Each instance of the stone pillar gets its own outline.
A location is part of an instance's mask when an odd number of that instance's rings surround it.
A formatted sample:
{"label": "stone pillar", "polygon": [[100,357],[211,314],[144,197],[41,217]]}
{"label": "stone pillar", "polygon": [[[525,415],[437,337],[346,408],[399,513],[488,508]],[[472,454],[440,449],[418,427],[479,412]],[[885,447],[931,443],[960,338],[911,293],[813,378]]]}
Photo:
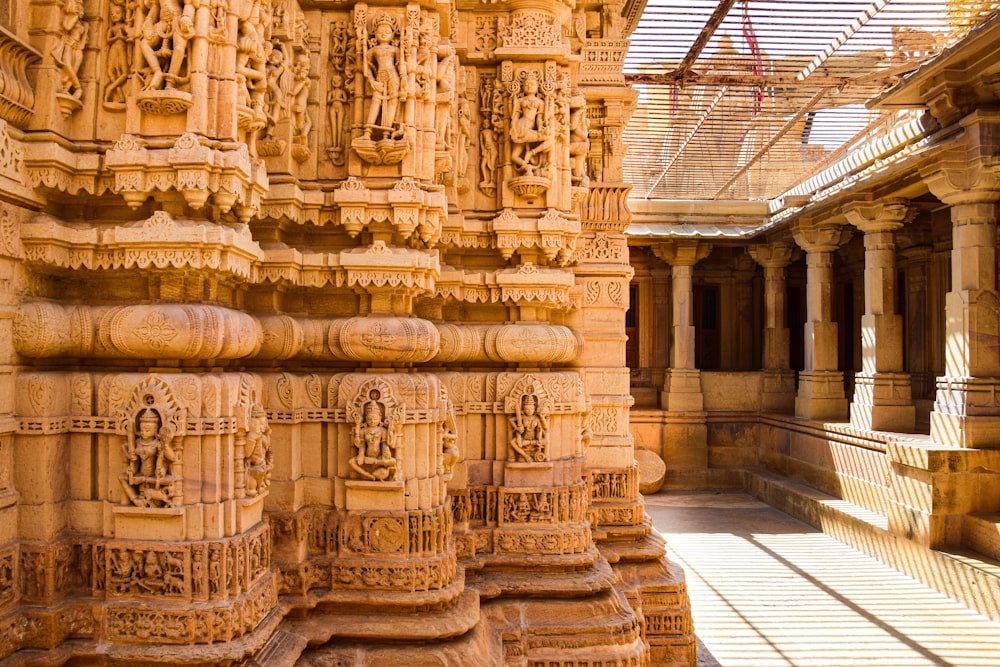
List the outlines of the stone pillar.
{"label": "stone pillar", "polygon": [[667,341],[667,335],[670,330],[670,314],[669,310],[670,298],[669,271],[659,268],[649,271],[652,279],[653,305],[651,316],[653,343],[653,385],[665,390],[667,379],[667,369],[669,365],[669,345]]}
{"label": "stone pillar", "polygon": [[711,249],[711,245],[695,240],[677,240],[655,246],[654,251],[658,257],[672,266],[672,311],[673,333],[670,358],[670,367],[665,379],[665,386],[660,405],[667,411],[663,455],[668,471],[672,469],[707,468],[707,431],[700,371],[695,364],[695,332],[692,303],[692,278],[694,265],[707,256]]}
{"label": "stone pillar", "polygon": [[997,247],[996,202],[1000,197],[1000,177],[977,166],[964,164],[960,167],[945,166],[925,178],[933,194],[952,207],[951,291],[946,296],[945,375],[938,378],[935,403],[931,418],[931,436],[935,442],[959,447],[978,448],[1000,448],[1000,357],[997,353],[996,342],[1000,333],[1000,302],[997,290]]}
{"label": "stone pillar", "polygon": [[864,285],[865,299],[865,312],[862,318],[862,370],[855,376],[855,393],[850,412],[851,422],[856,428],[900,432],[912,432],[915,425],[915,409],[912,402],[909,373],[903,372],[903,319],[896,311],[897,286],[894,232],[912,217],[913,210],[905,200],[891,199],[882,202],[855,205],[845,212],[848,221],[864,233],[865,257]]}
{"label": "stone pillar", "polygon": [[762,364],[762,386],[761,409],[767,411],[791,412],[794,408],[794,372],[790,368],[789,330],[787,326],[787,296],[786,267],[790,263],[794,247],[790,242],[752,245],[748,250],[752,258],[764,268],[764,328]]}
{"label": "stone pillar", "polygon": [[799,376],[799,387],[795,402],[795,415],[802,418],[822,420],[843,420],[847,414],[847,402],[844,396],[842,372],[838,370],[837,323],[833,321],[832,304],[833,272],[833,252],[840,244],[841,232],[840,225],[835,223],[811,224],[799,222],[794,233],[796,243],[807,252],[807,319],[804,329],[804,369]]}
{"label": "stone pillar", "polygon": [[906,365],[911,377],[911,393],[915,399],[927,398],[931,385],[930,358],[928,354],[928,303],[927,305],[931,250],[930,246],[914,246],[901,250],[899,254],[906,267],[906,321],[903,328],[907,333],[904,342],[906,349]]}

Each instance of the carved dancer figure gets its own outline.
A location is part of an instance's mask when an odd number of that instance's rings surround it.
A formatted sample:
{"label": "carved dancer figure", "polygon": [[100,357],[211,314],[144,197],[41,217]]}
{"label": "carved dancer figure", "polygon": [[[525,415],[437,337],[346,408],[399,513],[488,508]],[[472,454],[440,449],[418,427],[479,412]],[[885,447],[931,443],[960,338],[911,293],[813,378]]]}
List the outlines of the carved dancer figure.
{"label": "carved dancer figure", "polygon": [[527,74],[523,82],[522,94],[515,99],[511,116],[510,133],[512,144],[511,159],[519,173],[533,177],[539,169],[545,166],[547,154],[551,151],[552,142],[545,116],[545,100],[538,95],[539,87],[538,74],[532,71]]}
{"label": "carved dancer figure", "polygon": [[173,87],[186,81],[186,77],[180,75],[185,64],[188,41],[195,36],[194,18],[195,8],[193,3],[176,0],[145,0],[146,11],[138,44],[150,74],[143,90],[160,90]]}
{"label": "carved dancer figure", "polygon": [[570,116],[569,121],[569,149],[572,186],[588,187],[589,181],[586,171],[586,159],[590,149],[589,132],[590,122],[587,113],[587,105],[585,97],[580,89],[574,88],[569,99]]}
{"label": "carved dancer figure", "polygon": [[178,481],[170,473],[170,465],[179,461],[179,457],[172,447],[173,434],[171,428],[161,425],[160,417],[154,410],[147,408],[140,415],[138,421],[138,433],[132,441],[126,441],[123,446],[126,462],[126,470],[120,477],[123,488],[132,503],[139,507],[169,507],[174,506],[175,497],[174,482]]}
{"label": "carved dancer figure", "polygon": [[308,97],[311,85],[310,72],[310,62],[309,55],[301,52],[296,58],[293,70],[294,74],[294,81],[291,92],[291,115],[293,135],[293,139],[300,143],[305,143],[313,123],[308,113]]}
{"label": "carved dancer figure", "polygon": [[439,49],[436,76],[436,150],[449,150],[453,147],[452,126],[452,107],[455,98],[456,76],[456,58],[454,46],[442,45]]}
{"label": "carved dancer figure", "polygon": [[405,65],[400,48],[392,43],[395,35],[395,21],[388,15],[384,14],[375,20],[374,31],[376,45],[368,48],[364,39],[363,69],[364,75],[372,89],[373,93],[364,130],[365,137],[370,138],[373,130],[378,127],[387,133],[391,133],[395,124],[401,95],[401,79],[406,76]]}
{"label": "carved dancer figure", "polygon": [[497,136],[489,117],[484,117],[482,123],[482,129],[480,137],[480,164],[481,180],[479,186],[483,191],[495,189],[495,182],[494,178],[499,152]]}
{"label": "carved dancer figure", "polygon": [[468,100],[460,96],[458,105],[457,114],[458,136],[456,154],[456,173],[459,178],[464,177],[468,169],[469,155],[471,140],[473,134],[471,114]]}
{"label": "carved dancer figure", "polygon": [[108,44],[106,67],[107,82],[103,99],[106,104],[116,105],[125,103],[126,99],[124,87],[130,73],[130,65],[131,61],[130,52],[131,36],[125,20],[125,7],[121,4],[114,2],[109,6],[109,26],[106,36]]}
{"label": "carved dancer figure", "polygon": [[343,87],[343,77],[338,73],[334,72],[330,78],[330,88],[327,96],[328,112],[329,147],[333,162],[339,165],[343,163],[343,147],[344,119],[347,102],[347,95]]}
{"label": "carved dancer figure", "polygon": [[381,396],[378,390],[373,389],[369,394],[369,399],[364,404],[354,429],[353,441],[357,454],[348,461],[352,467],[365,478],[378,481],[395,479],[397,468],[394,421],[386,417],[383,405],[380,401]]}
{"label": "carved dancer figure", "polygon": [[510,442],[514,455],[511,460],[525,462],[540,462],[547,459],[548,425],[547,417],[538,410],[538,398],[533,394],[527,393],[522,396],[515,414],[509,417],[512,430],[512,436]]}
{"label": "carved dancer figure", "polygon": [[81,0],[66,0],[61,9],[60,33],[59,40],[52,49],[52,56],[59,70],[60,82],[60,94],[79,100],[83,94],[79,78],[79,72],[89,32],[89,28],[84,20],[84,8]]}
{"label": "carved dancer figure", "polygon": [[246,438],[245,461],[246,478],[245,491],[247,497],[256,497],[265,492],[269,487],[272,467],[272,451],[270,445],[270,437],[271,429],[267,422],[265,410],[258,404],[252,407]]}

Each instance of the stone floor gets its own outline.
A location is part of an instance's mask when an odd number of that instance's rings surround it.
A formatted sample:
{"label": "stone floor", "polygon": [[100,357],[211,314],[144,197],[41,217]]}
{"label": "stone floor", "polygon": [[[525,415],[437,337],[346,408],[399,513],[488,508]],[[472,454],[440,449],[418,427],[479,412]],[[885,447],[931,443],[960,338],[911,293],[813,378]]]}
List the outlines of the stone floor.
{"label": "stone floor", "polygon": [[661,494],[646,497],[647,510],[668,543],[671,557],[685,567],[699,646],[699,666],[752,667],[789,666],[847,667],[855,665],[897,667],[935,665],[979,667],[1000,666],[1000,625],[870,557],[743,493]]}

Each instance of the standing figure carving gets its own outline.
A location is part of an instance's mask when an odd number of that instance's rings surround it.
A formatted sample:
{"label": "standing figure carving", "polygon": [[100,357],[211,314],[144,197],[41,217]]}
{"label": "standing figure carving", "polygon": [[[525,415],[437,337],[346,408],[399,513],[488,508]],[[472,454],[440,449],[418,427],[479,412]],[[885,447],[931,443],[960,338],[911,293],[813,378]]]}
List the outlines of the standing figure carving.
{"label": "standing figure carving", "polygon": [[127,467],[120,477],[123,488],[131,503],[138,507],[172,507],[177,504],[178,494],[175,484],[181,482],[172,474],[174,465],[180,461],[180,457],[171,444],[175,434],[171,424],[164,424],[158,412],[152,408],[146,408],[138,416],[135,436],[122,444]]}
{"label": "standing figure carving", "polygon": [[589,183],[586,166],[586,159],[590,149],[589,133],[590,123],[587,113],[587,105],[586,98],[580,89],[574,88],[569,99],[570,116],[569,123],[569,149],[572,186],[587,187]]}
{"label": "standing figure carving", "polygon": [[267,422],[266,414],[262,406],[255,403],[252,408],[247,431],[245,449],[245,469],[246,473],[245,492],[247,497],[255,497],[263,494],[269,487],[273,465],[270,438],[271,429]]}
{"label": "standing figure carving", "polygon": [[527,71],[523,79],[520,94],[515,98],[512,109],[510,128],[511,146],[511,159],[518,173],[528,176],[541,176],[540,171],[547,166],[553,143],[546,111],[546,100],[539,95],[539,84],[538,73],[534,71]]}
{"label": "standing figure carving", "polygon": [[369,38],[363,20],[358,27],[358,45],[362,72],[371,96],[361,135],[352,140],[352,148],[366,162],[373,164],[394,164],[400,162],[408,151],[403,123],[400,119],[400,107],[408,97],[407,83],[408,71],[396,18],[384,13],[373,20],[373,37]]}
{"label": "standing figure carving", "polygon": [[84,10],[82,0],[65,0],[61,12],[60,29],[59,38],[51,52],[59,72],[59,89],[57,93],[63,114],[67,116],[81,106],[82,90],[79,78],[79,72],[89,32],[89,28],[84,20]]}
{"label": "standing figure carving", "polygon": [[312,125],[312,120],[308,112],[308,98],[311,86],[310,71],[310,56],[306,53],[298,53],[293,68],[294,80],[291,92],[291,116],[293,141],[298,144],[306,145]]}
{"label": "standing figure carving", "polygon": [[401,82],[407,73],[400,47],[393,41],[397,32],[395,20],[387,14],[383,14],[374,21],[374,45],[369,47],[367,39],[363,40],[363,46],[366,51],[363,55],[363,69],[365,77],[373,92],[364,129],[364,136],[370,139],[374,130],[380,130],[389,138],[399,138],[394,135],[398,110],[402,91]]}
{"label": "standing figure carving", "polygon": [[121,2],[112,2],[109,7],[109,25],[106,35],[108,46],[106,65],[106,83],[103,99],[105,105],[114,108],[122,108],[126,102],[125,85],[130,73],[132,36],[126,20],[125,5]]}
{"label": "standing figure carving", "polygon": [[547,460],[548,438],[549,429],[547,415],[540,409],[538,396],[533,393],[524,393],[516,404],[516,412],[509,417],[511,429],[511,460],[522,462],[541,462]]}
{"label": "standing figure carving", "polygon": [[399,471],[398,450],[403,411],[402,406],[394,406],[391,396],[386,395],[384,388],[369,388],[367,391],[363,390],[354,404],[347,407],[348,418],[354,421],[352,440],[355,451],[355,455],[349,459],[350,466],[364,479],[376,481],[390,481],[398,479]]}

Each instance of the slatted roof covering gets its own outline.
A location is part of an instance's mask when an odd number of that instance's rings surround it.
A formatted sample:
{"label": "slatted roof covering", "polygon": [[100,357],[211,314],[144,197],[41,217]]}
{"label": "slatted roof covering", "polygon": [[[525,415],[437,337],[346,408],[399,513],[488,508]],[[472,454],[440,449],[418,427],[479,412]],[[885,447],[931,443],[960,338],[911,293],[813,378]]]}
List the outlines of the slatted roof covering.
{"label": "slatted roof covering", "polygon": [[909,0],[839,0],[835,2],[808,2],[789,0],[649,0],[632,38],[625,66],[626,76],[640,92],[638,105],[623,139],[629,147],[625,162],[625,180],[633,184],[632,197],[651,199],[769,199],[780,195],[822,169],[848,148],[874,139],[913,118],[915,111],[876,112],[865,108],[864,103],[995,13],[1000,2]]}

